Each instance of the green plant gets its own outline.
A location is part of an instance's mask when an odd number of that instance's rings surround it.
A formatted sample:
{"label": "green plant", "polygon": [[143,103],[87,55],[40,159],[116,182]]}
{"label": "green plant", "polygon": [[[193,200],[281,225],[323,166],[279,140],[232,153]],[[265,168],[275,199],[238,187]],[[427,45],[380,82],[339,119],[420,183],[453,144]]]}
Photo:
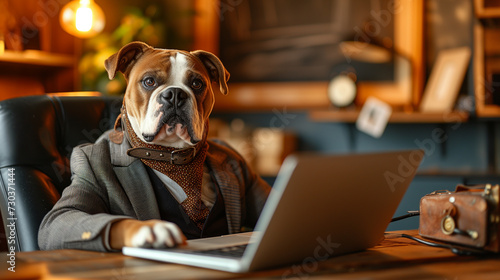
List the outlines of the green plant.
{"label": "green plant", "polygon": [[[117,75],[114,79],[110,81],[104,67],[104,61],[110,56],[115,53],[124,45],[133,41],[142,41],[156,47],[166,47],[170,45],[179,45],[179,42],[175,43],[172,41],[182,41],[174,28],[166,19],[163,7],[154,4],[147,6],[144,10],[134,7],[125,8],[125,12],[120,24],[112,33],[103,33],[84,42],[83,53],[79,63],[78,69],[81,76],[81,84],[83,90],[87,90],[98,91],[105,94],[114,95],[124,94],[126,83],[122,75]],[[177,14],[189,16],[193,13],[178,13]]]}

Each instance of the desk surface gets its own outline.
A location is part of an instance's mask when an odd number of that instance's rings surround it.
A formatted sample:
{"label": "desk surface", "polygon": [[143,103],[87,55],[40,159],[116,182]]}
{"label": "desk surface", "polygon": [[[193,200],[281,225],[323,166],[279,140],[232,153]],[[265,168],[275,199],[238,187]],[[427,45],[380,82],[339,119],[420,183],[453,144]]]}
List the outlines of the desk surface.
{"label": "desk surface", "polygon": [[[3,268],[0,272],[0,279],[114,279],[119,280],[138,279],[212,279],[258,278],[277,279],[383,279],[500,279],[500,256],[479,257],[457,256],[445,249],[429,247],[408,239],[399,237],[386,239],[377,246],[361,252],[336,257],[317,263],[307,262],[277,269],[245,274],[235,274],[172,264],[163,263],[124,256],[119,253],[103,253],[73,250],[22,252],[16,254],[15,273]],[[1,251],[0,260],[2,267],[8,262],[7,253]],[[417,235],[416,231],[406,231],[412,235]]]}

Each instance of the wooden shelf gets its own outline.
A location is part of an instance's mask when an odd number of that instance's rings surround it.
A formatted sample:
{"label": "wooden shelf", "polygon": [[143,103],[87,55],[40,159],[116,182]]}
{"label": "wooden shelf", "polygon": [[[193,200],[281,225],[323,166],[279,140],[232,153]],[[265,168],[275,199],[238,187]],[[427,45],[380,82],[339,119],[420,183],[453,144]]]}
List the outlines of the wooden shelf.
{"label": "wooden shelf", "polygon": [[[500,118],[500,106],[492,104],[488,104],[486,96],[491,94],[487,88],[492,86],[493,81],[489,78],[494,71],[498,71],[498,66],[491,58],[498,55],[499,51],[497,38],[499,33],[498,30],[486,28],[481,22],[477,21],[474,25],[474,53],[473,57],[474,75],[475,88],[474,93],[475,94],[476,114],[478,118]],[[497,16],[500,18],[500,10]]]}
{"label": "wooden shelf", "polygon": [[477,117],[480,118],[489,119],[496,118],[500,118],[500,106],[496,105],[485,105],[480,108],[482,109],[477,111]]}
{"label": "wooden shelf", "polygon": [[477,17],[482,19],[493,18],[499,18],[500,16],[500,6],[491,5],[493,4],[488,5],[487,2],[491,2],[493,1],[483,0],[474,0],[475,9]]}
{"label": "wooden shelf", "polygon": [[221,112],[261,111],[269,111],[275,109],[281,110],[285,108],[288,110],[299,110],[324,109],[328,107],[330,103],[326,94],[328,85],[328,82],[266,82],[262,83],[229,83],[229,94],[225,96],[216,93],[216,102],[214,107],[214,111]]}
{"label": "wooden shelf", "polygon": [[69,91],[73,90],[75,81],[74,70],[76,67],[76,61],[74,56],[35,50],[16,51],[6,50],[0,54],[0,101],[11,98],[27,95],[39,95],[51,92]]}
{"label": "wooden shelf", "polygon": [[5,50],[4,52],[0,54],[0,63],[4,64],[21,65],[37,66],[54,67],[69,68],[75,66],[75,60],[73,56],[69,55],[62,54],[58,54],[35,50],[27,50],[18,52],[16,51]]}
{"label": "wooden shelf", "polygon": [[[493,171],[484,171],[462,170],[447,170],[433,169],[429,169],[431,170],[418,171],[416,176],[427,177],[465,177],[473,179],[476,178],[500,178],[500,173]],[[495,182],[490,182],[493,183]]]}
{"label": "wooden shelf", "polygon": [[[72,36],[63,30],[57,16],[47,16],[48,1],[32,0],[15,1],[8,0],[6,5],[2,5],[2,15],[7,21],[15,23],[11,26],[14,37],[6,36],[0,54],[0,100],[30,95],[40,95],[49,92],[64,92],[73,91],[78,88],[79,80],[77,73],[77,63],[82,41]],[[24,42],[15,41],[16,35]],[[28,34],[24,34],[25,28],[30,30]]]}
{"label": "wooden shelf", "polygon": [[[325,82],[288,82],[284,83],[235,83],[229,85],[229,93],[226,97],[216,93],[216,100],[214,111],[219,112],[240,112],[281,110],[285,108],[287,110],[307,110],[311,120],[319,122],[343,122],[352,123],[356,122],[359,114],[359,110],[334,110],[330,108],[330,102],[326,94],[328,84]],[[466,122],[469,118],[469,114],[465,112],[435,113],[403,112],[393,112],[389,121],[392,123],[449,123]]]}
{"label": "wooden shelf", "polygon": [[[425,113],[413,112],[409,113],[403,112],[393,112],[389,120],[390,123],[449,123],[466,122],[469,118],[469,114],[465,112],[434,113]],[[309,113],[310,120],[321,122],[338,122],[355,123],[359,115],[359,110],[314,110]]]}

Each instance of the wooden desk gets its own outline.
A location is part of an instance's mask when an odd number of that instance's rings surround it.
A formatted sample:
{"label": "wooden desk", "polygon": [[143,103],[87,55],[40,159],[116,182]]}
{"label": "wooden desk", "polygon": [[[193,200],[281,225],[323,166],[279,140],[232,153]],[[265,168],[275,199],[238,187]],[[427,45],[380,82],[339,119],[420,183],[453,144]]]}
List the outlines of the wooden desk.
{"label": "wooden desk", "polygon": [[[362,252],[336,257],[317,263],[308,262],[278,269],[245,274],[235,274],[145,260],[124,256],[118,253],[102,253],[72,250],[22,252],[16,254],[16,273],[11,272],[4,268],[0,272],[0,279],[114,279],[119,280],[174,279],[224,279],[247,278],[286,279],[437,279],[500,279],[500,256],[479,257],[466,257],[453,255],[449,250],[429,247],[404,238],[388,238],[377,246]],[[3,268],[7,260],[6,252],[2,252],[0,258]],[[416,235],[416,231],[408,231],[411,235]]]}

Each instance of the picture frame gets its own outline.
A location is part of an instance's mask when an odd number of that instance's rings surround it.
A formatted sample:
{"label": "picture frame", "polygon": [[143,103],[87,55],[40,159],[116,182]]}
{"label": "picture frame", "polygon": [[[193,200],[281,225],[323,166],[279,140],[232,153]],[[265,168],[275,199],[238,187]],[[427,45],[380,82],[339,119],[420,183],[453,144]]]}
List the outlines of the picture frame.
{"label": "picture frame", "polygon": [[392,107],[388,104],[374,97],[368,97],[361,110],[356,123],[356,128],[361,131],[375,138],[380,138],[383,134],[391,116],[392,112]]}
{"label": "picture frame", "polygon": [[421,104],[420,105],[420,111],[424,113],[441,113],[451,112],[453,109],[461,86],[470,61],[471,51],[470,47],[461,47],[441,51],[438,55],[427,84],[425,88]]}
{"label": "picture frame", "polygon": [[[401,107],[408,108],[412,111],[417,108],[422,96],[425,75],[424,70],[425,66],[423,48],[424,6],[421,0],[395,0],[394,4],[398,9],[394,16],[394,47],[404,59],[399,59],[396,63],[396,81],[382,82],[364,82],[360,84],[356,105],[361,106],[369,96],[375,97],[395,107]],[[264,110],[268,108],[284,107],[303,110],[308,109],[312,110],[330,108],[330,103],[327,97],[328,81],[263,82],[241,83],[230,82],[229,87],[231,93],[223,98],[218,97],[214,110],[219,111]],[[196,13],[193,26],[194,35],[193,49],[204,49],[217,55],[219,51],[220,22],[224,20],[223,12],[232,11],[236,8],[233,4],[242,4],[244,1],[204,0],[195,0],[193,6]],[[307,94],[297,94],[298,89],[307,88]],[[281,89],[275,93],[276,88]]]}

